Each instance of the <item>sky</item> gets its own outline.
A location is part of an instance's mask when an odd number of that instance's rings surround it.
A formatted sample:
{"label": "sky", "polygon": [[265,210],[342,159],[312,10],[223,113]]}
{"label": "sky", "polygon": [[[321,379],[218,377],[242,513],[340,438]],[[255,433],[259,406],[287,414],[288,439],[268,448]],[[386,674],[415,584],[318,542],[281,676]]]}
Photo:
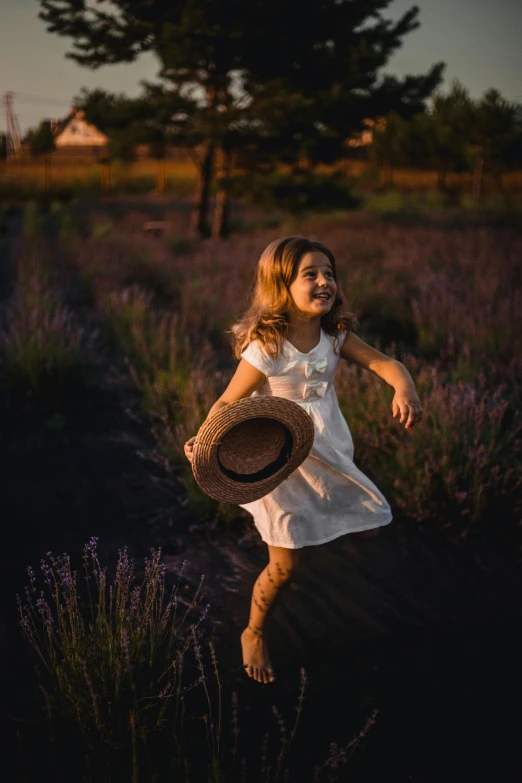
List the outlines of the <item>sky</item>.
{"label": "sky", "polygon": [[[403,45],[390,59],[383,72],[399,76],[426,73],[435,62],[444,61],[446,65],[442,89],[446,90],[454,79],[458,79],[469,91],[473,98],[479,98],[489,87],[495,87],[509,100],[522,102],[522,49],[520,35],[522,28],[522,0],[416,0],[394,0],[384,13],[385,18],[397,19],[414,4],[420,8],[419,19],[421,26],[403,39]],[[134,96],[140,93],[140,80],[154,80],[158,70],[157,60],[150,54],[142,55],[135,63],[108,66],[93,71],[64,58],[70,46],[70,40],[47,32],[45,25],[37,16],[40,7],[36,0],[0,0],[0,92],[13,91],[15,110],[22,133],[44,118],[60,118],[66,114],[74,98],[84,86],[90,89],[101,87],[109,91]],[[5,115],[0,106],[0,131],[5,129]]]}

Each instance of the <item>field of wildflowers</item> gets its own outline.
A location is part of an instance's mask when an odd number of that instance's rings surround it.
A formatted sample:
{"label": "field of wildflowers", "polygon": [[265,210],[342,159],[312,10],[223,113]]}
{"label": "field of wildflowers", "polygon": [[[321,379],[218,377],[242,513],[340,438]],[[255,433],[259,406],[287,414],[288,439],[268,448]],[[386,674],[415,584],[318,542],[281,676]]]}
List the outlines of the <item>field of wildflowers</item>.
{"label": "field of wildflowers", "polygon": [[[67,229],[59,244],[62,279],[67,277],[78,298],[99,311],[112,346],[124,357],[163,454],[185,479],[187,492],[198,513],[215,515],[217,507],[198,488],[182,455],[182,443],[195,432],[234,369],[226,333],[246,303],[258,254],[272,238],[297,231],[324,241],[336,254],[347,308],[359,316],[361,338],[404,362],[416,381],[425,411],[422,423],[410,432],[403,432],[390,415],[391,391],[380,379],[342,362],[337,385],[341,405],[354,435],[358,464],[376,480],[400,517],[459,537],[473,534],[511,543],[522,522],[520,450],[521,446],[521,335],[522,292],[519,263],[522,241],[515,228],[483,226],[405,225],[347,215],[301,221],[298,230],[291,222],[272,229],[238,235],[227,241],[173,243],[173,238],[149,238],[141,232],[145,216],[135,212],[100,238],[95,227],[110,220],[98,213],[91,224],[64,209],[54,217],[58,236],[64,223]],[[49,247],[40,250],[47,257],[46,268],[52,268],[56,253]],[[223,519],[234,519],[234,510],[223,506],[219,511]],[[82,236],[70,236],[75,219]],[[66,328],[61,329],[61,341],[66,340]]]}
{"label": "field of wildflowers", "polygon": [[[354,437],[356,462],[389,498],[396,520],[452,538],[491,542],[510,556],[517,555],[522,517],[521,418],[522,369],[521,350],[522,280],[520,274],[522,237],[515,226],[404,224],[360,214],[308,218],[241,233],[226,241],[198,241],[183,236],[183,211],[174,214],[175,233],[166,237],[145,236],[142,229],[148,215],[136,209],[122,216],[102,207],[90,213],[80,205],[54,205],[47,212],[30,203],[23,214],[23,236],[11,250],[15,284],[0,313],[1,381],[14,411],[21,407],[53,409],[70,395],[82,395],[89,363],[97,362],[93,341],[100,323],[108,344],[124,363],[163,458],[183,481],[193,517],[217,521],[235,531],[251,524],[233,507],[214,503],[198,489],[182,451],[182,442],[195,433],[234,369],[226,332],[245,305],[259,253],[274,237],[301,233],[326,243],[336,255],[347,309],[358,314],[361,338],[403,362],[413,375],[424,407],[423,422],[407,433],[391,417],[392,390],[379,379],[343,362],[337,377],[338,397]],[[200,634],[208,608],[201,609],[199,592],[190,602],[180,602],[175,583],[168,587],[159,549],[146,560],[141,583],[134,585],[134,565],[122,548],[111,585],[92,538],[83,550],[83,580],[68,554],[41,560],[42,587],[30,565],[25,598],[18,597],[21,629],[33,651],[53,747],[63,740],[59,720],[77,729],[76,780],[247,781],[258,779],[267,783],[290,779],[284,760],[297,729],[307,679],[303,669],[294,725],[290,733],[277,706],[272,707],[280,738],[278,751],[268,750],[269,733],[239,752],[237,693],[232,692],[226,721],[216,651]],[[337,780],[351,754],[376,720],[375,709],[358,735],[341,747],[332,742],[329,757],[313,771],[313,780]],[[72,774],[54,756],[56,778]],[[96,327],[89,325],[88,312],[96,312]]]}
{"label": "field of wildflowers", "polygon": [[[184,241],[181,235],[153,238],[144,236],[142,228],[147,216],[134,210],[120,220],[98,211],[88,216],[60,205],[45,216],[31,203],[23,215],[26,243],[17,262],[17,287],[4,318],[2,332],[5,384],[11,389],[26,388],[29,394],[58,394],[58,387],[74,378],[81,383],[81,353],[88,351],[89,340],[74,323],[74,313],[60,304],[53,278],[72,290],[76,301],[97,308],[112,346],[124,358],[164,457],[184,476],[188,494],[200,513],[215,513],[215,506],[196,486],[182,454],[182,443],[195,432],[233,370],[226,332],[245,305],[259,252],[273,237],[298,231],[324,241],[336,253],[347,307],[360,318],[360,337],[404,362],[416,380],[425,411],[424,421],[411,432],[402,432],[389,415],[389,391],[379,379],[343,363],[337,381],[341,405],[355,436],[358,461],[389,497],[397,512],[415,523],[445,529],[461,537],[474,532],[508,540],[522,520],[520,455],[521,339],[522,285],[520,275],[521,234],[509,227],[424,225],[404,226],[349,214],[301,221],[298,229],[290,222],[273,229],[242,234],[223,242]],[[233,509],[219,509],[224,518],[234,518]],[[182,211],[173,225],[183,226]],[[54,237],[44,240],[45,225]]]}

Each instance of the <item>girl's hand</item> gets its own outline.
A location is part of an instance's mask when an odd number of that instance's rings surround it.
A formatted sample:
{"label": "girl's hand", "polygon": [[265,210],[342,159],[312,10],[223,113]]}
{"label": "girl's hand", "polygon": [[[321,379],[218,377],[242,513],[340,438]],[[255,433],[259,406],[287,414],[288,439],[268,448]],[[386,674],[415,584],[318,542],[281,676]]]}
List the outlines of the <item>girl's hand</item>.
{"label": "girl's hand", "polygon": [[422,406],[419,398],[414,388],[402,390],[396,390],[392,403],[393,418],[400,414],[400,424],[406,420],[405,429],[413,427],[422,417]]}
{"label": "girl's hand", "polygon": [[186,457],[190,463],[192,463],[193,455],[193,448],[196,438],[195,436],[191,438],[184,444],[184,452]]}

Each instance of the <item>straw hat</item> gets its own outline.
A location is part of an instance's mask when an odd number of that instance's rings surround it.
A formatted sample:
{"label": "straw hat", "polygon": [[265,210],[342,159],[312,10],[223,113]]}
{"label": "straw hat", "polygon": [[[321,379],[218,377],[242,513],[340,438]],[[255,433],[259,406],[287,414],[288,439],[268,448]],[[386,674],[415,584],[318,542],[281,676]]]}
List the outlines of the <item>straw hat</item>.
{"label": "straw hat", "polygon": [[275,488],[303,462],[309,453],[314,439],[314,425],[308,413],[296,403],[285,398],[269,396],[257,396],[239,400],[224,407],[204,422],[197,434],[193,452],[192,468],[196,481],[205,493],[216,500],[236,504],[245,504],[261,498]]}

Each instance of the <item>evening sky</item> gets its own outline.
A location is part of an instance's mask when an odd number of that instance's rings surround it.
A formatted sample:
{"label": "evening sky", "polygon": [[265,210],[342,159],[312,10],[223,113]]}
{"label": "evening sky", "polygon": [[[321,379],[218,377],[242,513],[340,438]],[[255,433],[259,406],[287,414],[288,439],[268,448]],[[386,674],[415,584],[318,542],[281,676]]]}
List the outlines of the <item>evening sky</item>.
{"label": "evening sky", "polygon": [[[446,62],[444,89],[448,88],[452,80],[459,79],[476,99],[491,87],[496,87],[509,100],[522,102],[522,0],[416,0],[394,0],[385,13],[386,17],[397,18],[414,4],[419,6],[421,27],[404,38],[403,46],[390,60],[385,71],[398,76],[425,73],[437,60]],[[152,54],[142,55],[136,63],[104,67],[94,71],[84,68],[65,58],[65,53],[70,47],[70,40],[47,32],[45,25],[37,16],[40,5],[33,0],[0,0],[0,93],[13,90],[16,111],[22,131],[37,124],[42,118],[61,117],[66,114],[73,98],[83,86],[93,89],[97,87],[134,96],[141,92],[140,79],[154,80],[158,69],[157,61]],[[0,130],[5,129],[5,116],[0,114]]]}

